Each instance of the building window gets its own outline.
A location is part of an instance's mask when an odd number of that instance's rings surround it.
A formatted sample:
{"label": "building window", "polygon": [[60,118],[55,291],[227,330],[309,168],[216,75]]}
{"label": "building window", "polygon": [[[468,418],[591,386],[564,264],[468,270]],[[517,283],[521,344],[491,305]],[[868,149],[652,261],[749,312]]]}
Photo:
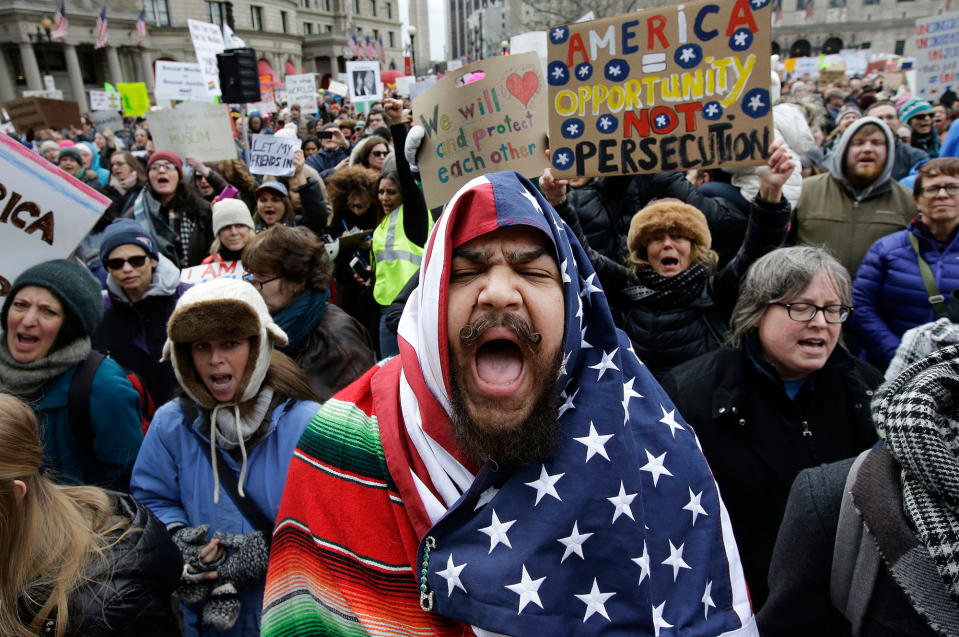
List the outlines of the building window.
{"label": "building window", "polygon": [[287,16],[287,11],[280,11],[281,25],[281,29],[282,33],[288,33]]}
{"label": "building window", "polygon": [[302,0],[302,7],[305,8],[310,8],[310,0]]}
{"label": "building window", "polygon": [[378,29],[374,29],[373,31],[373,35],[372,37],[373,41],[378,41],[380,37]]}
{"label": "building window", "polygon": [[152,21],[156,26],[170,26],[170,21],[167,0],[145,0],[144,7],[147,15],[147,19]]}
{"label": "building window", "polygon": [[353,10],[355,14],[359,14],[360,12],[360,0],[353,0]]}
{"label": "building window", "polygon": [[369,1],[370,11],[370,15],[374,17],[376,16],[376,0],[371,0]]}
{"label": "building window", "polygon": [[325,29],[327,33],[332,33],[333,30],[332,25],[326,25]]}
{"label": "building window", "polygon": [[387,2],[386,4],[385,2],[385,8],[386,18],[388,19],[392,19],[392,4],[391,2]]}
{"label": "building window", "polygon": [[878,5],[880,4],[880,0],[863,0],[863,5]]}
{"label": "building window", "polygon": [[223,6],[221,2],[206,0],[205,4],[207,21],[212,23],[222,28],[224,21],[224,15]]}
{"label": "building window", "polygon": [[332,10],[331,4],[331,0],[322,0],[322,6],[323,10],[327,12],[331,12]]}
{"label": "building window", "polygon": [[252,26],[253,30],[258,31],[262,31],[262,8],[257,6],[251,6],[251,18]]}
{"label": "building window", "polygon": [[308,35],[312,34],[312,24],[310,23],[305,23],[303,24],[304,30],[304,35]]}
{"label": "building window", "polygon": [[904,55],[905,46],[906,42],[905,40],[896,40],[895,45],[895,55],[900,56]]}
{"label": "building window", "polygon": [[394,32],[390,31],[388,34],[389,47],[391,48],[395,48],[395,41]]}

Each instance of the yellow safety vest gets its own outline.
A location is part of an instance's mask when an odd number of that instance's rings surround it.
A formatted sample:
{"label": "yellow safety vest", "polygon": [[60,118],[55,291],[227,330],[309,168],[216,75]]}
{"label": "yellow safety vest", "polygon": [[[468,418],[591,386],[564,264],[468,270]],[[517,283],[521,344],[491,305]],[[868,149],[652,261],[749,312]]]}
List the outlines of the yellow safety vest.
{"label": "yellow safety vest", "polygon": [[[374,263],[375,281],[373,295],[378,304],[385,306],[390,305],[409,280],[420,268],[423,248],[410,241],[405,235],[403,223],[403,206],[401,205],[382,220],[373,232],[372,239],[372,252]],[[432,215],[427,212],[428,224],[428,232],[432,229],[433,223]]]}

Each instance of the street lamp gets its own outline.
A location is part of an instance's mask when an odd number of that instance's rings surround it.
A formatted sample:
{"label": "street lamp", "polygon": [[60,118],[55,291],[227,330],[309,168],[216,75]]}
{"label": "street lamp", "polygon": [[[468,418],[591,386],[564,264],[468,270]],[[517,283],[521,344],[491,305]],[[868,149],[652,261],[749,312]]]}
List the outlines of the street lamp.
{"label": "street lamp", "polygon": [[502,51],[503,56],[508,55],[508,52],[509,42],[505,40],[502,40],[500,44]]}
{"label": "street lamp", "polygon": [[417,30],[415,26],[410,25],[407,30],[410,38],[411,71],[414,78],[416,77],[415,66],[415,36]]}
{"label": "street lamp", "polygon": [[31,40],[35,39],[37,46],[37,52],[44,76],[49,75],[49,71],[45,49],[42,45],[47,42],[52,42],[51,31],[54,25],[48,18],[44,17],[36,27],[36,34],[29,36]]}

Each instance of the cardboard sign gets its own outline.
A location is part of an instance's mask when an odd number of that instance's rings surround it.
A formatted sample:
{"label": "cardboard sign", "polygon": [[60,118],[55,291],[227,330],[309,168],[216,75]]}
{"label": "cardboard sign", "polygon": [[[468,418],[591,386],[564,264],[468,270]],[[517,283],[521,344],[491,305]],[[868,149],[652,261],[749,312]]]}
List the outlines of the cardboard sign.
{"label": "cardboard sign", "polygon": [[330,80],[329,85],[327,89],[329,92],[342,97],[346,97],[349,92],[349,88],[347,84],[334,80]]}
{"label": "cardboard sign", "polygon": [[288,98],[288,107],[296,104],[300,106],[302,113],[317,113],[317,108],[315,74],[298,74],[285,76],[285,86]]}
{"label": "cardboard sign", "polygon": [[251,136],[249,168],[251,173],[259,175],[292,176],[295,171],[292,161],[295,151],[301,147],[301,140],[278,137],[273,135],[255,134]]}
{"label": "cardboard sign", "polygon": [[[539,176],[546,165],[546,89],[536,54],[531,52],[518,55],[498,56],[473,63],[443,77],[413,102],[415,121],[427,130],[418,154],[418,162],[428,206],[432,208],[449,201],[458,189],[472,178],[494,171],[515,170],[529,177]],[[464,76],[475,80],[463,85]]]}
{"label": "cardboard sign", "polygon": [[184,101],[191,100],[209,103],[213,101],[213,96],[208,89],[199,63],[175,62],[158,60],[155,64],[156,72],[154,93],[157,99],[180,100]]}
{"label": "cardboard sign", "polygon": [[732,0],[720,3],[703,0],[550,29],[548,69],[551,164],[558,177],[601,176],[764,164],[774,139],[770,89],[770,0]]}
{"label": "cardboard sign", "polygon": [[44,128],[68,128],[72,126],[80,127],[80,113],[78,103],[71,101],[55,100],[44,98],[31,97],[16,99],[3,103],[3,107],[18,131],[22,133],[31,128],[37,129]]}
{"label": "cardboard sign", "polygon": [[380,66],[378,61],[354,61],[346,62],[346,69],[350,100],[355,103],[362,102],[379,101],[383,94],[383,86],[380,76]]}
{"label": "cardboard sign", "polygon": [[195,53],[208,93],[217,96],[221,95],[218,66],[216,55],[223,52],[225,48],[220,28],[216,24],[188,19],[188,25]]}
{"label": "cardboard sign", "polygon": [[123,128],[123,120],[118,111],[114,110],[108,110],[106,111],[94,111],[90,113],[89,118],[91,123],[97,131],[102,132],[109,129],[115,133]]}
{"label": "cardboard sign", "polygon": [[846,75],[846,71],[839,69],[824,69],[819,71],[819,85],[822,87],[827,86],[831,84],[844,82]]}
{"label": "cardboard sign", "polygon": [[118,83],[116,86],[122,101],[123,109],[124,116],[142,116],[150,110],[150,102],[145,83]]}
{"label": "cardboard sign", "polygon": [[193,284],[203,283],[221,277],[226,278],[241,279],[248,274],[242,267],[241,261],[221,261],[192,267],[181,270],[180,275],[180,281]]}
{"label": "cardboard sign", "polygon": [[956,45],[959,40],[959,13],[951,13],[916,20],[914,40],[915,44],[918,94],[928,99],[936,99],[945,91],[956,86],[959,69],[959,49]]}
{"label": "cardboard sign", "polygon": [[68,257],[96,222],[110,203],[110,199],[79,181],[16,141],[5,135],[0,135],[0,197],[0,244],[4,247],[0,254],[0,296],[7,295],[12,283],[21,272],[29,267],[48,260]]}
{"label": "cardboard sign", "polygon": [[193,102],[178,108],[152,111],[148,119],[156,151],[167,150],[175,153],[182,158],[192,156],[202,161],[214,161],[226,159],[236,159],[237,153],[232,130],[228,106],[223,104],[213,105],[201,105]]}
{"label": "cardboard sign", "polygon": [[119,93],[94,90],[90,90],[89,95],[90,110],[95,111],[120,111],[122,108],[122,101]]}

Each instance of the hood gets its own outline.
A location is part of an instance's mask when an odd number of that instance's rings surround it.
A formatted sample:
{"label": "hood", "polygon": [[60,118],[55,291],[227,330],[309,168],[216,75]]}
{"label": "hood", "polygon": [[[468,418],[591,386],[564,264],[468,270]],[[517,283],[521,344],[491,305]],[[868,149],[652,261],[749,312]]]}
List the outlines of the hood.
{"label": "hood", "polygon": [[[180,271],[174,263],[162,254],[158,254],[158,264],[153,274],[153,279],[147,291],[140,300],[155,296],[171,296],[175,294],[180,282]],[[111,274],[107,276],[107,289],[114,298],[125,303],[129,303],[127,296]]]}
{"label": "hood", "polygon": [[[844,184],[849,191],[857,192],[860,198],[864,198],[889,182],[891,178],[895,157],[895,141],[892,133],[883,121],[874,117],[863,117],[850,124],[841,136],[833,152],[827,160],[826,165],[832,176]],[[879,126],[884,133],[886,138],[887,155],[883,171],[875,181],[859,191],[846,179],[843,168],[843,164],[847,148],[853,135],[861,128],[868,124],[874,124]]]}

